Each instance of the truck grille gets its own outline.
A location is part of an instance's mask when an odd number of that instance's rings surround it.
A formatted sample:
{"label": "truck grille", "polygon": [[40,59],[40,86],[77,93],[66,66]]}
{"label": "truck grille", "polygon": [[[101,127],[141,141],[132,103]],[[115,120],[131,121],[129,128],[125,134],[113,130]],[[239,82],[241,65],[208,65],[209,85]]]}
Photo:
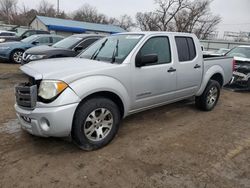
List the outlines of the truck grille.
{"label": "truck grille", "polygon": [[35,84],[35,80],[33,78],[29,77],[29,81],[26,83],[22,83],[16,86],[15,89],[16,102],[18,106],[22,107],[27,108],[33,109],[36,105],[37,99],[37,85]]}

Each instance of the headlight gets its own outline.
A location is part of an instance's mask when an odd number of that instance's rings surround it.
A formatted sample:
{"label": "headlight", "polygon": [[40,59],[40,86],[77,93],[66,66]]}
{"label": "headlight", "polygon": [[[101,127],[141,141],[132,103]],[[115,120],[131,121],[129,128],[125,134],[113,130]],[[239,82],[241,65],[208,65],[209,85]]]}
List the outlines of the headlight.
{"label": "headlight", "polygon": [[68,86],[67,84],[61,81],[49,80],[43,80],[40,84],[39,90],[37,95],[43,99],[48,100],[53,100],[55,98],[67,88]]}
{"label": "headlight", "polygon": [[5,42],[7,40],[5,39],[0,39],[0,43]]}
{"label": "headlight", "polygon": [[37,60],[42,59],[46,56],[44,55],[32,55],[28,58],[31,60]]}
{"label": "headlight", "polygon": [[10,49],[10,47],[4,46],[2,47],[0,47],[0,50],[5,50]]}

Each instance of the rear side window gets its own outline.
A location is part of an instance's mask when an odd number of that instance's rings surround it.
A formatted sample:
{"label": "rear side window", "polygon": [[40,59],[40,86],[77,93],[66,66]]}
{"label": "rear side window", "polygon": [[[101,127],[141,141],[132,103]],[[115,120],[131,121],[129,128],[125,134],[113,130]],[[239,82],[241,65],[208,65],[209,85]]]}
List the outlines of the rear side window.
{"label": "rear side window", "polygon": [[177,47],[178,54],[179,60],[180,62],[189,61],[193,60],[196,56],[196,51],[193,39],[190,37],[175,37],[175,39]]}
{"label": "rear side window", "polygon": [[169,41],[168,37],[153,37],[148,40],[141,49],[139,53],[141,53],[141,56],[143,56],[151,54],[157,54],[158,56],[158,62],[154,64],[159,64],[170,63],[171,61],[171,54]]}

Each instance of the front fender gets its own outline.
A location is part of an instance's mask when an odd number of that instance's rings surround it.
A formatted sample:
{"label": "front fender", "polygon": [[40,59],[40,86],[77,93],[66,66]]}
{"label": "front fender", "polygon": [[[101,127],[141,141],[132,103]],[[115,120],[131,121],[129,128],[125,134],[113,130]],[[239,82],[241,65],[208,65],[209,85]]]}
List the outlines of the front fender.
{"label": "front fender", "polygon": [[218,65],[215,65],[213,66],[207,70],[204,74],[203,80],[200,88],[196,95],[197,96],[203,95],[202,94],[204,91],[209,81],[213,75],[218,74],[218,73],[222,75],[223,79],[223,81],[225,77],[224,72],[222,67]]}
{"label": "front fender", "polygon": [[118,80],[114,78],[100,75],[101,76],[92,76],[83,78],[74,82],[70,84],[70,86],[79,97],[82,100],[90,95],[98,92],[102,92],[106,91],[107,92],[111,92],[119,96],[124,106],[124,116],[126,116],[128,112],[130,105],[129,94],[125,86]]}

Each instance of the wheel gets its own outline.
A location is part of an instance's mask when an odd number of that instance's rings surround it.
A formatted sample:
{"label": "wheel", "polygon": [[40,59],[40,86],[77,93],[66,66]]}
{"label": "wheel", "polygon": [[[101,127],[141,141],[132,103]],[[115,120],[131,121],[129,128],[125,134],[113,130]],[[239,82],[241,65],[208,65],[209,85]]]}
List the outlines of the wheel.
{"label": "wheel", "polygon": [[98,149],[103,147],[110,143],[115,136],[118,130],[121,117],[119,109],[117,105],[112,101],[106,98],[93,98],[81,104],[80,104],[75,113],[72,129],[72,139],[81,149],[89,151]]}
{"label": "wheel", "polygon": [[213,109],[216,105],[220,96],[220,85],[217,81],[211,80],[208,83],[206,88],[201,96],[197,97],[196,96],[195,103],[197,107],[198,108],[204,111],[209,111],[213,110]]}
{"label": "wheel", "polygon": [[18,64],[21,64],[22,60],[22,56],[24,51],[22,50],[15,50],[11,53],[10,58],[11,62]]}

